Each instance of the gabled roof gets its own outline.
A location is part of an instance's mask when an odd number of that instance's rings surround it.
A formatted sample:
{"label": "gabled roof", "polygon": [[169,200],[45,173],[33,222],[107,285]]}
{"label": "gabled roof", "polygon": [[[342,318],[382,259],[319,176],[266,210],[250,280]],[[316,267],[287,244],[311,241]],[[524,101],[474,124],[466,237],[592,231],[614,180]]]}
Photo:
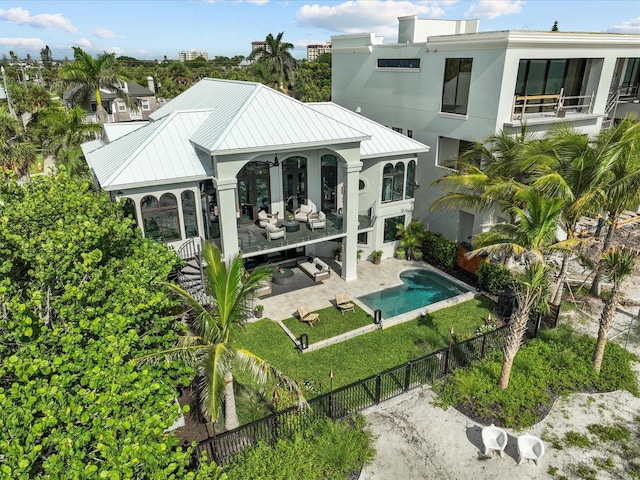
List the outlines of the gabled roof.
{"label": "gabled roof", "polygon": [[[155,96],[155,93],[145,87],[133,82],[126,82],[126,90],[131,98],[150,97]],[[120,96],[115,92],[109,91],[105,89],[100,89],[102,101],[108,100],[112,100]],[[68,101],[72,99],[75,92],[81,87],[76,86],[68,89],[63,93],[63,100]],[[90,101],[96,102],[95,92],[93,92],[90,97]]]}
{"label": "gabled roof", "polygon": [[259,83],[209,79],[204,79],[151,115],[152,119],[160,118],[172,111],[199,108],[213,109],[214,113],[193,134],[190,139],[196,147],[206,152],[217,155],[235,153],[266,151],[270,149],[321,146],[327,146],[363,140],[369,138],[367,134],[313,109],[301,102]]}
{"label": "gabled roof", "polygon": [[133,122],[127,122],[109,123],[103,125],[103,138],[105,141],[105,143],[109,143],[121,137],[146,125],[150,122],[147,121],[137,121]]}
{"label": "gabled roof", "polygon": [[361,159],[380,157],[410,153],[428,152],[430,147],[397,132],[363,116],[331,102],[324,102],[322,103],[313,103],[307,104],[309,107],[350,126],[355,129],[366,132],[370,135],[370,138],[361,142],[360,147]]}
{"label": "gabled roof", "polygon": [[203,178],[207,176],[205,168],[207,156],[197,152],[190,143],[188,139],[193,132],[211,112],[204,110],[185,112],[175,112],[163,119],[150,123],[92,151],[86,153],[85,156],[95,176],[102,187],[109,190],[126,185],[161,184],[187,178]]}

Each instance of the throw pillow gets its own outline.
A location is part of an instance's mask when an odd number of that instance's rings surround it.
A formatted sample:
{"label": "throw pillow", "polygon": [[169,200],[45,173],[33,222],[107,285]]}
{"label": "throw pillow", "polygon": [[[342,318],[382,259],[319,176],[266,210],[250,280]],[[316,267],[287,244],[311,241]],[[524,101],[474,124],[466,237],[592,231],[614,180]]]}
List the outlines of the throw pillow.
{"label": "throw pillow", "polygon": [[321,271],[322,269],[323,271],[323,269],[322,265],[316,263],[316,268]]}

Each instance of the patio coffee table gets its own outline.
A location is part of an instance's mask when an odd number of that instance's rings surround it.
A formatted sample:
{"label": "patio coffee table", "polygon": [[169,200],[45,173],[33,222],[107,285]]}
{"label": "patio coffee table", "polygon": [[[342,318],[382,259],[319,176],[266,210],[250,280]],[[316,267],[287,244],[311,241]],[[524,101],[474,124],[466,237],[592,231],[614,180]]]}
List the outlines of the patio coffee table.
{"label": "patio coffee table", "polygon": [[273,271],[272,276],[272,283],[279,285],[284,285],[289,284],[293,282],[294,274],[292,269],[286,268],[281,268]]}
{"label": "patio coffee table", "polygon": [[300,223],[297,221],[284,221],[282,224],[283,227],[285,227],[287,233],[294,232],[296,232],[300,230]]}

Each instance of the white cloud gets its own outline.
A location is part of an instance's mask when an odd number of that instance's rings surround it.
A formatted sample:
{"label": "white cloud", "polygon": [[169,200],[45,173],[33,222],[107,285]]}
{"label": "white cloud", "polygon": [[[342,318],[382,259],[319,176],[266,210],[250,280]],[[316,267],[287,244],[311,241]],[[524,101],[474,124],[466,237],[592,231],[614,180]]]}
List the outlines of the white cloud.
{"label": "white cloud", "polygon": [[626,22],[622,22],[622,24],[611,27],[607,30],[608,32],[623,33],[640,33],[640,17],[636,18]]}
{"label": "white cloud", "polygon": [[12,38],[6,37],[0,37],[0,45],[3,45],[11,47],[19,47],[31,49],[41,49],[45,47],[45,42],[39,39],[35,38],[26,38],[16,37]]}
{"label": "white cloud", "polygon": [[522,0],[479,0],[478,3],[473,4],[464,14],[464,18],[471,19],[487,19],[491,20],[504,15],[508,15],[521,12],[523,6],[525,2]]}
{"label": "white cloud", "polygon": [[0,9],[0,18],[11,23],[28,25],[36,28],[51,29],[58,29],[73,33],[79,30],[72,25],[71,21],[60,14],[40,14],[31,16],[30,12],[20,7],[4,10]]}
{"label": "white cloud", "polygon": [[92,47],[91,43],[88,39],[84,38],[81,38],[75,42],[75,46],[78,46],[84,49],[87,49]]}
{"label": "white cloud", "polygon": [[300,24],[328,30],[332,32],[349,33],[372,32],[385,37],[397,37],[398,22],[397,18],[401,16],[416,15],[428,18],[438,18],[443,16],[444,12],[440,6],[441,2],[422,2],[379,0],[355,0],[333,5],[304,5],[298,10],[296,18]]}
{"label": "white cloud", "polygon": [[108,47],[104,49],[107,53],[114,53],[119,56],[126,52],[125,51],[125,50],[121,48],[112,46],[113,47]]}
{"label": "white cloud", "polygon": [[119,35],[110,30],[103,28],[96,28],[93,32],[94,35],[100,38],[106,39],[113,38],[124,38],[124,36],[123,35]]}

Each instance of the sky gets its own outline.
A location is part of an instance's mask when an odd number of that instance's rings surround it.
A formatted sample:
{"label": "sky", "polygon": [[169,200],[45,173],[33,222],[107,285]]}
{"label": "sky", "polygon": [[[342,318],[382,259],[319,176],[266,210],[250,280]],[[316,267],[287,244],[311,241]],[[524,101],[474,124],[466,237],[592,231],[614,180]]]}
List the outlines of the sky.
{"label": "sky", "polygon": [[334,35],[357,33],[374,33],[386,42],[397,42],[397,17],[411,15],[426,18],[453,20],[464,19],[480,19],[480,31],[511,30],[549,30],[557,19],[560,31],[633,33],[640,34],[640,0],[626,0],[373,0],[327,1],[281,0],[120,0],[112,1],[90,0],[52,0],[30,1],[0,0],[0,55],[13,51],[22,59],[28,54],[39,60],[41,49],[48,45],[52,51],[54,59],[72,58],[71,46],[78,46],[92,54],[106,51],[142,59],[177,59],[179,51],[193,49],[207,52],[210,59],[216,56],[250,55],[252,41],[261,41],[270,33],[274,35],[284,31],[283,40],[294,45],[293,57],[306,58],[306,46],[310,44],[324,44]]}

